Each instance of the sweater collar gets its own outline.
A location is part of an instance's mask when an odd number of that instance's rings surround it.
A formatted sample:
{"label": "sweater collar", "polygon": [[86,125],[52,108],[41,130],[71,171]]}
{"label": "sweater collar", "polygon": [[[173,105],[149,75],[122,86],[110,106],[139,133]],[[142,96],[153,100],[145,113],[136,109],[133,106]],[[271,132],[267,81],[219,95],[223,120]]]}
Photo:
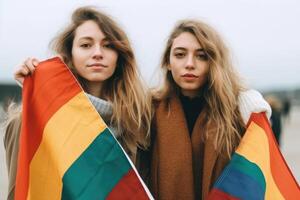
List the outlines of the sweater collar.
{"label": "sweater collar", "polygon": [[110,125],[112,114],[113,113],[112,104],[108,101],[105,100],[89,94],[87,93],[86,93],[89,99],[93,105],[95,107],[97,111],[105,122],[106,124]]}

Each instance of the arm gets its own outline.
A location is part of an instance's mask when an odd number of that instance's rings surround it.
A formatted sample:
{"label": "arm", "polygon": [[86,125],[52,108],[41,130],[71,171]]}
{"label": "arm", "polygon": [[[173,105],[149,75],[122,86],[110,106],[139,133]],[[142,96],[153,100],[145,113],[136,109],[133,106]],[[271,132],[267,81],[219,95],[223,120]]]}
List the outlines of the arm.
{"label": "arm", "polygon": [[248,90],[240,92],[238,100],[239,105],[239,109],[242,117],[245,124],[247,124],[248,121],[250,117],[251,113],[256,113],[265,112],[268,119],[270,119],[272,111],[270,106],[265,100],[261,94],[258,91],[251,89],[249,90]]}
{"label": "arm", "polygon": [[19,148],[19,140],[21,125],[21,115],[18,115],[9,122],[5,130],[4,140],[4,144],[6,157],[6,161],[8,173],[8,194],[7,198],[8,200],[12,200],[14,199],[15,185],[16,180],[17,164]]}

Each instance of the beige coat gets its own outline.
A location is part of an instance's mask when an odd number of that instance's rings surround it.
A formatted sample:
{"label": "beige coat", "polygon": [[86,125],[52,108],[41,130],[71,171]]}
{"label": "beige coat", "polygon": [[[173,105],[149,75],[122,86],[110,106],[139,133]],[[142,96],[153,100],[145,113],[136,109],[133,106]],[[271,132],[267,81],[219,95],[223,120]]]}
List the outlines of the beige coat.
{"label": "beige coat", "polygon": [[8,194],[7,199],[9,200],[13,200],[14,198],[15,183],[16,179],[17,163],[19,147],[19,140],[21,125],[21,116],[18,117],[13,119],[7,126],[4,138],[4,145],[6,152],[6,159],[8,174]]}

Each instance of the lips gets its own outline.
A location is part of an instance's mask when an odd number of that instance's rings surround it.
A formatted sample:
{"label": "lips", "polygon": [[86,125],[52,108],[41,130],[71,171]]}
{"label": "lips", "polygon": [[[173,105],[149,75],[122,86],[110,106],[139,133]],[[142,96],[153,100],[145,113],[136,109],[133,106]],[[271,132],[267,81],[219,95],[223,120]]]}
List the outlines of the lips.
{"label": "lips", "polygon": [[189,78],[197,78],[199,77],[195,75],[190,73],[185,73],[187,74],[182,75],[182,77]]}
{"label": "lips", "polygon": [[101,64],[103,63],[94,63],[87,66],[90,67],[96,67],[94,68],[98,67],[101,68],[105,68],[108,66]]}

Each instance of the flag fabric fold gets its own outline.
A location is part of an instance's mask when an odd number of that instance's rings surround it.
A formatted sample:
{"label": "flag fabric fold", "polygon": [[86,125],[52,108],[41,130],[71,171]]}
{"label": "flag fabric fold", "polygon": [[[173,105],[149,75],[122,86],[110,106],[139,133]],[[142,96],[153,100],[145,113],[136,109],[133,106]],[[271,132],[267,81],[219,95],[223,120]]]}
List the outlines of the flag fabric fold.
{"label": "flag fabric fold", "polygon": [[15,194],[15,199],[19,200],[74,199],[83,199],[87,200],[100,199],[154,199],[141,179],[132,163],[120,145],[98,113],[67,66],[59,58],[55,57],[40,63],[37,67],[34,74],[24,80],[22,99],[23,105],[21,131]]}
{"label": "flag fabric fold", "polygon": [[225,168],[213,187],[208,197],[208,200],[219,200],[223,199],[232,200],[238,199],[249,200],[261,200],[259,199],[276,200],[285,199],[292,200],[300,199],[300,190],[298,184],[287,165],[279,149],[268,121],[264,113],[252,113],[248,123],[246,131],[237,149],[233,155],[229,163]]}

